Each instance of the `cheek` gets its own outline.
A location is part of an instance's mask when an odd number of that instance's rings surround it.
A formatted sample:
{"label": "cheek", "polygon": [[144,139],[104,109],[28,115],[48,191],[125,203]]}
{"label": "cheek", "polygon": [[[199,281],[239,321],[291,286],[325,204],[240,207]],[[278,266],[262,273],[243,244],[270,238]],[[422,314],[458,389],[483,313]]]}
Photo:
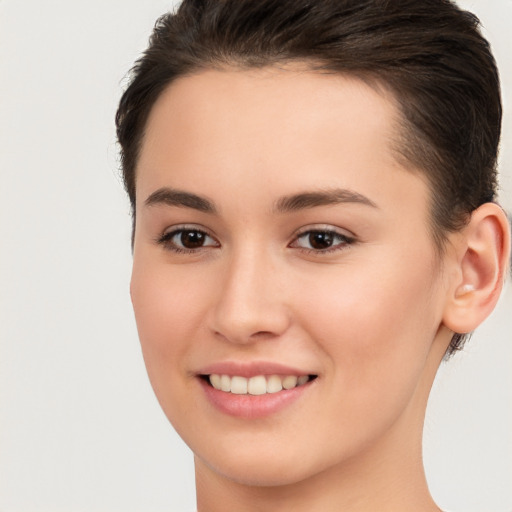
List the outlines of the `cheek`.
{"label": "cheek", "polygon": [[131,284],[131,295],[141,346],[148,375],[157,397],[163,406],[167,400],[164,409],[167,413],[171,403],[170,397],[166,397],[170,390],[177,389],[173,384],[183,377],[185,371],[186,355],[190,345],[190,340],[198,337],[196,331],[200,329],[201,319],[204,315],[203,300],[204,289],[200,289],[178,272],[161,265],[153,265],[135,257],[134,261]]}
{"label": "cheek", "polygon": [[410,397],[419,379],[438,326],[438,310],[432,290],[434,276],[428,260],[409,256],[414,265],[395,265],[393,257],[386,260],[382,254],[380,260],[360,262],[360,269],[355,265],[340,268],[327,279],[314,279],[302,283],[301,288],[309,290],[308,295],[302,302],[301,309],[308,314],[302,315],[303,325],[327,356],[332,369],[333,389],[344,390],[355,408],[363,414],[370,414],[372,408],[386,403],[391,411],[394,406]]}
{"label": "cheek", "polygon": [[382,263],[362,264],[359,270],[355,265],[337,269],[323,276],[314,275],[311,279],[302,280],[298,289],[308,290],[307,296],[303,297],[302,308],[310,313],[300,316],[314,320],[310,325],[331,332],[330,338],[342,337],[351,349],[372,352],[379,352],[392,345],[401,343],[403,337],[411,334],[410,330],[421,336],[420,330],[423,326],[434,322],[434,305],[432,288],[435,277],[430,268],[420,262],[408,271],[401,266],[393,265],[386,266]]}

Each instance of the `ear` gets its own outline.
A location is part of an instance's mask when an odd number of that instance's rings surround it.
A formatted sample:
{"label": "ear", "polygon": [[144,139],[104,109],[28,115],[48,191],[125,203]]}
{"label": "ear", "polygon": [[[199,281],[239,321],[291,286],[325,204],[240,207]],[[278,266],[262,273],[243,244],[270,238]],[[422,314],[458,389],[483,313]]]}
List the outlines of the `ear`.
{"label": "ear", "polygon": [[510,254],[510,227],[505,214],[499,206],[493,203],[485,203],[473,212],[470,221],[461,233],[456,236],[452,263],[454,272],[450,272],[448,295],[443,317],[443,322],[451,331],[459,333],[467,333],[473,331],[493,310],[500,295],[508,269]]}

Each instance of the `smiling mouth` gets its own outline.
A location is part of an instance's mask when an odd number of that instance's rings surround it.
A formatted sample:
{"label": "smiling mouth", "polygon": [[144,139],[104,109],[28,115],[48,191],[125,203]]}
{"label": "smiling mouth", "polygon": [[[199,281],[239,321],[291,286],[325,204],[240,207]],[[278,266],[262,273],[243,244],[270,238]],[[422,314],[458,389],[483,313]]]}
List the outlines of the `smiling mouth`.
{"label": "smiling mouth", "polygon": [[223,374],[211,374],[209,375],[201,375],[200,377],[216,390],[239,395],[260,395],[276,393],[285,390],[289,390],[299,386],[303,386],[317,377],[316,375],[303,375],[299,376],[295,375],[259,375],[248,378],[236,375],[232,376]]}

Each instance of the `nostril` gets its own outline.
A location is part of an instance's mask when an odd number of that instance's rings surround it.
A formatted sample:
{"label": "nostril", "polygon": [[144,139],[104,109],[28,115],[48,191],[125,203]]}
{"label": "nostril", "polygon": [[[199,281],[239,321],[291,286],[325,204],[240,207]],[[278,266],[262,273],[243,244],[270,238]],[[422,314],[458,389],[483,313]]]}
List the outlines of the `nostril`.
{"label": "nostril", "polygon": [[258,331],[251,335],[251,338],[266,338],[278,336],[274,333],[269,331]]}
{"label": "nostril", "polygon": [[248,344],[260,341],[265,341],[274,339],[279,337],[280,333],[267,330],[262,330],[250,333],[250,330],[238,329],[233,326],[231,326],[223,331],[219,330],[215,330],[214,333],[216,337],[223,339],[227,341],[239,344]]}

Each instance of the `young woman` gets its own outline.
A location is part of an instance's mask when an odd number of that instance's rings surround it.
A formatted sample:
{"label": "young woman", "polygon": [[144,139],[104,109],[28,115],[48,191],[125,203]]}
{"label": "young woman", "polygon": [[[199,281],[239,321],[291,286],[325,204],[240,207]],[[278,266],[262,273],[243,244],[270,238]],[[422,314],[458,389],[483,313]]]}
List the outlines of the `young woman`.
{"label": "young woman", "polygon": [[496,202],[496,162],[501,116],[498,74],[487,43],[480,35],[476,18],[446,0],[410,1],[185,0],[176,13],[162,17],[121,101],[117,121],[124,175],[134,213],[132,299],[148,374],[160,404],[173,426],[195,454],[198,511],[332,511],[427,512],[439,510],[429,493],[422,466],[422,428],[429,391],[441,360],[462,346],[465,337],[490,314],[500,294],[509,259],[510,239],[506,216]]}

